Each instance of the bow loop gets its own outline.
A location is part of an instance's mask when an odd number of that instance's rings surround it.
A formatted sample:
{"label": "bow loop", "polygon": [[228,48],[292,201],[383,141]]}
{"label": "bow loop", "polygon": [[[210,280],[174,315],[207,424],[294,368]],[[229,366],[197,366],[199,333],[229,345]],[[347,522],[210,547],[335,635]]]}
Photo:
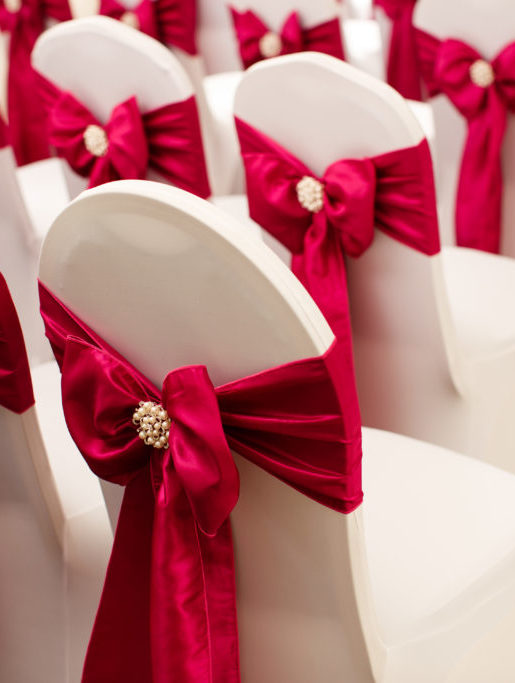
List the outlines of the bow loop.
{"label": "bow loop", "polygon": [[236,33],[240,48],[240,52],[243,63],[246,68],[263,59],[298,52],[303,49],[303,33],[297,12],[290,13],[284,22],[279,33],[274,33],[262,20],[257,14],[250,10],[243,12],[230,8]]}
{"label": "bow loop", "polygon": [[356,257],[360,255],[371,245],[374,235],[374,218],[376,187],[376,174],[374,164],[368,159],[361,160],[343,160],[330,165],[324,175],[325,195],[324,207],[330,224],[336,229],[345,252],[351,256]]}
{"label": "bow loop", "polygon": [[170,448],[175,469],[188,498],[195,517],[202,531],[209,536],[214,536],[237,502],[239,491],[239,480],[237,471],[225,437],[214,387],[204,366],[189,366],[170,372],[163,383],[163,404],[172,420],[170,439]]}
{"label": "bow loop", "polygon": [[[62,368],[62,390],[65,419],[69,430],[91,470],[101,478],[124,486],[144,467],[148,465],[151,451],[141,440],[132,421],[133,412],[141,400],[156,400],[156,395],[149,394],[148,389],[134,377],[129,368],[107,351],[74,337],[67,337]],[[111,396],[109,401],[102,400],[105,395]]]}

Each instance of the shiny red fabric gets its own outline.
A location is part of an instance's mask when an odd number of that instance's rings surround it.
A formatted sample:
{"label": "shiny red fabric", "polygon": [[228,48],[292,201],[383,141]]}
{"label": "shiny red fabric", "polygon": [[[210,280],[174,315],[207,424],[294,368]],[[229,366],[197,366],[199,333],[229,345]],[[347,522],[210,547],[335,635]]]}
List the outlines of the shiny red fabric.
{"label": "shiny red fabric", "polygon": [[413,12],[417,0],[374,0],[375,5],[382,8],[385,13],[392,21],[392,25],[388,56],[387,73],[387,82],[405,97],[414,100],[422,100],[421,81],[417,59],[417,52],[415,30],[413,23]]}
{"label": "shiny red fabric", "polygon": [[23,413],[34,404],[34,397],[28,360],[23,335],[17,314],[4,277],[0,274],[0,405],[19,414]]}
{"label": "shiny red fabric", "polygon": [[[340,345],[335,344],[324,356],[293,362],[214,388],[205,366],[189,366],[170,371],[159,390],[61,303],[44,285],[40,284],[41,309],[48,337],[62,371],[63,406],[69,430],[91,469],[99,476],[126,487],[105,584],[84,668],[83,683],[142,683],[236,683],[240,682],[233,554],[229,516],[238,498],[238,475],[229,448],[316,501],[345,514],[354,510],[362,501],[360,421],[356,418],[354,389],[345,384],[342,369],[350,359],[343,357]],[[163,452],[141,443],[131,416],[141,400],[160,402],[171,417],[170,447]]]}
{"label": "shiny red fabric", "polygon": [[0,0],[0,30],[9,34],[7,92],[9,137],[18,164],[25,164],[48,157],[48,147],[43,109],[38,92],[35,73],[31,65],[30,57],[35,41],[43,30],[45,18],[50,17],[60,20],[71,19],[68,3],[60,0],[21,0],[21,7],[17,12],[11,12],[2,0]]}
{"label": "shiny red fabric", "polygon": [[[344,53],[339,20],[336,18],[310,28],[302,28],[297,12],[291,12],[285,20],[279,34],[282,44],[281,55],[295,53],[303,51],[313,51],[325,53],[344,60]],[[265,58],[260,51],[260,39],[271,30],[256,13],[250,10],[242,12],[230,7],[236,36],[238,41],[241,59],[245,68]]]}
{"label": "shiny red fabric", "polygon": [[501,214],[503,185],[501,154],[508,111],[515,111],[515,42],[508,45],[490,62],[496,80],[487,87],[480,87],[473,82],[470,75],[470,69],[474,62],[483,58],[475,49],[461,41],[452,39],[441,41],[422,31],[417,31],[419,61],[424,81],[431,96],[444,93],[466,120],[468,131],[462,158],[456,201],[456,240],[458,245],[495,253],[499,253],[502,218]]}
{"label": "shiny red fabric", "polygon": [[[120,179],[144,179],[150,167],[172,184],[206,199],[210,193],[197,108],[194,96],[182,101],[173,103],[145,113],[140,112],[136,98],[132,97],[113,108],[109,121],[103,126],[90,111],[70,93],[63,91],[39,75],[39,83],[48,115],[48,139],[60,157],[64,158],[77,173],[90,179],[89,187]],[[107,153],[103,156],[95,156],[85,147],[84,132],[89,125],[98,125],[105,131],[108,141]]]}
{"label": "shiny red fabric", "polygon": [[[399,150],[367,159],[339,160],[329,166],[320,178],[284,148],[240,119],[235,119],[246,175],[247,192],[250,216],[292,252],[292,270],[310,292],[331,325],[336,335],[342,338],[350,334],[344,255],[358,257],[372,244],[375,226],[395,239],[428,255],[436,254],[440,250],[431,157],[426,140],[414,147]],[[297,197],[296,184],[305,176],[315,178],[324,185],[324,202],[322,211],[314,214],[302,207]]]}
{"label": "shiny red fabric", "polygon": [[195,0],[143,0],[131,10],[117,0],[101,0],[99,14],[120,20],[129,12],[137,18],[137,28],[143,32],[167,45],[177,47],[192,55],[198,54],[195,39],[196,15],[196,7]]}

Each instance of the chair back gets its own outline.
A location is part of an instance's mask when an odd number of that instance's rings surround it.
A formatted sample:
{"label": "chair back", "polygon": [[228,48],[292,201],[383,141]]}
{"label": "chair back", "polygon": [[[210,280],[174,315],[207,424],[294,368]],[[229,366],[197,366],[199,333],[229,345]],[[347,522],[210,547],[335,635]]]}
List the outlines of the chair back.
{"label": "chair back", "polygon": [[[289,361],[324,353],[334,338],[318,309],[290,272],[261,241],[247,235],[239,223],[212,205],[170,186],[134,181],[124,181],[96,187],[73,202],[54,223],[43,246],[40,275],[43,282],[88,325],[159,386],[170,369],[191,364],[205,364],[215,386]],[[356,599],[366,592],[366,568],[351,548],[357,513],[343,516],[312,502],[235,454],[241,480],[240,500],[231,516],[235,548],[242,679],[250,683],[268,681],[303,682],[349,678],[356,681],[372,681]],[[117,502],[109,495],[107,501],[112,517],[117,517]],[[356,564],[351,572],[351,554]]]}

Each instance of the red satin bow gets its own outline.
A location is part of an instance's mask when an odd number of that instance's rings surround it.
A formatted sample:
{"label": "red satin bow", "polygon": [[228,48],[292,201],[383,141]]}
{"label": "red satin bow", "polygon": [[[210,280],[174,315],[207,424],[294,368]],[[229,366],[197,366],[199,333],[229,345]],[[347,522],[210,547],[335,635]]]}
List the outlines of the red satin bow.
{"label": "red satin bow", "polygon": [[71,19],[68,4],[56,0],[44,3],[37,0],[20,0],[20,9],[11,13],[4,2],[0,6],[0,30],[9,33],[9,52],[8,57],[9,65],[7,87],[9,141],[12,145],[18,164],[25,164],[48,157],[48,146],[43,107],[38,94],[36,75],[31,66],[30,57],[34,44],[44,27],[44,20],[47,15],[60,20]]}
{"label": "red satin bow", "polygon": [[40,75],[40,83],[48,113],[48,138],[60,157],[65,159],[77,173],[90,179],[89,188],[116,179],[144,179],[150,166],[171,183],[204,198],[210,195],[197,108],[194,97],[141,114],[135,96],[113,108],[109,121],[103,126],[85,106],[70,93],[61,91]]}
{"label": "red satin bow", "polygon": [[[432,167],[429,149],[425,139],[416,147],[396,151],[369,159],[336,161],[328,167],[322,177],[318,177],[306,166],[278,144],[238,118],[236,124],[245,168],[250,216],[293,252],[292,269],[309,291],[331,324],[336,335],[342,337],[349,335],[348,305],[345,278],[344,254],[357,257],[369,247],[373,240],[375,226],[395,239],[429,255],[439,252],[439,241]],[[323,186],[323,206],[315,213],[302,207],[296,186],[303,177],[311,178]]]}
{"label": "red satin bow", "polygon": [[[69,430],[92,470],[101,477],[126,486],[110,563],[84,670],[83,683],[143,681],[157,683],[240,683],[232,542],[228,517],[238,498],[238,475],[228,447],[313,499],[341,512],[350,512],[362,501],[360,427],[352,410],[346,412],[349,397],[345,384],[340,381],[343,362],[338,344],[323,357],[300,360],[214,389],[204,366],[189,366],[168,373],[161,392],[40,284],[41,305],[47,333],[62,370],[63,405]],[[142,443],[130,418],[141,400],[161,403],[171,417],[170,448],[158,450]]]}
{"label": "red satin bow", "polygon": [[498,253],[500,245],[502,193],[503,183],[501,160],[501,150],[506,126],[507,110],[515,111],[515,43],[509,44],[489,63],[474,49],[461,41],[452,39],[441,41],[419,30],[417,36],[422,73],[430,95],[445,94],[467,121],[468,131],[462,159],[456,201],[456,237],[458,245]]}
{"label": "red satin bow", "polygon": [[0,405],[19,414],[23,413],[34,404],[34,398],[30,372],[23,335],[17,314],[4,277],[0,274]]}
{"label": "red satin bow", "polygon": [[417,52],[415,32],[412,20],[416,0],[374,0],[375,5],[381,7],[386,14],[392,21],[392,28],[389,49],[387,72],[387,82],[396,89],[406,98],[416,100],[422,100],[421,81],[417,60]]}
{"label": "red satin bow", "polygon": [[123,21],[167,45],[177,47],[192,55],[197,54],[195,38],[196,16],[196,9],[195,0],[142,0],[137,6],[130,10],[117,0],[101,0],[99,14]]}
{"label": "red satin bow", "polygon": [[303,29],[297,12],[292,12],[286,19],[279,33],[275,38],[277,42],[276,50],[268,53],[264,47],[263,39],[270,35],[276,36],[256,13],[250,10],[240,12],[230,7],[236,36],[238,41],[242,61],[245,68],[267,57],[295,53],[303,51],[319,51],[344,60],[344,53],[339,22],[337,18],[307,29]]}

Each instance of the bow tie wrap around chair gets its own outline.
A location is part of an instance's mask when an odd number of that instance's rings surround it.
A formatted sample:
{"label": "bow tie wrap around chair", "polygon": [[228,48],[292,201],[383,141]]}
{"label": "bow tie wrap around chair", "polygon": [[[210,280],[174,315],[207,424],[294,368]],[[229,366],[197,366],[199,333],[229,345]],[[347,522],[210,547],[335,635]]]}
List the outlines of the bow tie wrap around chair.
{"label": "bow tie wrap around chair", "polygon": [[117,0],[101,0],[98,14],[119,20],[141,31],[167,45],[179,48],[190,55],[197,55],[197,50],[195,39],[196,17],[196,9],[195,0],[143,0],[133,8],[129,9]]}
{"label": "bow tie wrap around chair", "polygon": [[48,120],[48,138],[60,157],[64,158],[79,175],[89,178],[89,187],[119,179],[145,179],[149,167],[158,172],[165,180],[204,198],[210,196],[210,191],[202,143],[202,138],[195,98],[192,96],[186,100],[169,104],[154,110],[141,113],[135,96],[113,107],[109,121],[104,125],[79,101],[69,92],[62,91],[55,85],[40,75],[39,84],[46,108]]}
{"label": "bow tie wrap around chair", "polygon": [[37,88],[37,77],[31,65],[30,55],[37,38],[42,32],[47,18],[65,21],[72,18],[67,0],[13,0],[9,3],[4,0],[0,6],[0,30],[9,34],[7,97],[9,140],[13,147],[18,165],[26,164],[49,157],[49,151],[44,120],[44,112]]}
{"label": "bow tie wrap around chair", "polygon": [[423,140],[418,146],[399,150],[368,159],[354,159],[335,161],[320,178],[280,145],[238,118],[236,123],[246,175],[249,216],[292,251],[292,268],[321,308],[337,336],[343,338],[349,335],[349,323],[344,256],[359,257],[372,243],[376,226],[391,237],[428,255],[436,254],[440,250],[431,159],[427,141]]}
{"label": "bow tie wrap around chair", "polygon": [[298,12],[291,12],[285,19],[279,33],[273,32],[257,14],[250,10],[243,12],[231,7],[231,14],[242,62],[245,68],[263,59],[305,51],[319,51],[333,56],[340,59],[344,59],[344,54],[339,20],[335,18],[312,27],[303,28]]}
{"label": "bow tie wrap around chair", "polygon": [[467,136],[462,158],[455,206],[456,228],[456,240],[458,245],[496,253],[500,250],[503,179],[501,164],[501,152],[506,126],[508,113],[515,111],[515,43],[508,44],[491,62],[486,60],[472,47],[461,41],[452,39],[441,41],[420,30],[416,34],[419,64],[429,95],[445,94],[467,122]]}
{"label": "bow tie wrap around chair", "polygon": [[354,393],[347,395],[341,371],[345,363],[340,345],[334,344],[325,356],[291,363],[214,389],[204,366],[190,366],[169,372],[160,391],[94,333],[41,284],[41,302],[47,333],[62,371],[63,404],[69,430],[92,470],[99,476],[126,487],[111,560],[84,671],[84,681],[139,675],[140,680],[167,681],[174,675],[185,681],[240,681],[231,534],[228,517],[238,498],[238,477],[229,447],[319,503],[348,514],[362,501],[360,425],[344,412]]}

